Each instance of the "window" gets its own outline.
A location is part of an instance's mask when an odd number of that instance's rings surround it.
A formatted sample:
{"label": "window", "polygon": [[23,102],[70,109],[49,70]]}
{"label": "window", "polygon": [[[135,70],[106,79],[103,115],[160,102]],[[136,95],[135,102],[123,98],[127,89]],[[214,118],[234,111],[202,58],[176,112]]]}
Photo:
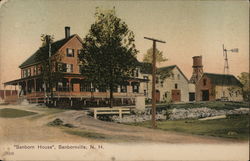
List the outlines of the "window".
{"label": "window", "polygon": [[73,64],[67,64],[66,67],[66,72],[68,73],[72,73],[73,71]]}
{"label": "window", "polygon": [[178,89],[178,84],[175,84],[175,89]]}
{"label": "window", "polygon": [[121,84],[120,89],[122,93],[126,93],[127,91],[127,86],[126,85],[122,85]]}
{"label": "window", "polygon": [[144,96],[147,96],[147,92],[148,91],[144,90]]}
{"label": "window", "polygon": [[58,63],[57,66],[57,71],[62,72],[66,72],[67,70],[66,71],[67,67],[65,63]]}
{"label": "window", "polygon": [[133,76],[135,77],[139,77],[139,69],[135,69],[133,72]]}
{"label": "window", "polygon": [[159,82],[159,77],[156,77],[156,84],[160,83]]}
{"label": "window", "polygon": [[77,51],[78,56],[81,52],[81,50],[79,48]]}
{"label": "window", "polygon": [[83,65],[79,65],[79,73],[82,73],[82,69]]}
{"label": "window", "polygon": [[34,66],[33,69],[33,75],[37,75],[37,66]]}
{"label": "window", "polygon": [[149,79],[148,76],[143,76],[144,79],[147,80]]}
{"label": "window", "polygon": [[177,75],[178,80],[180,80],[180,74]]}
{"label": "window", "polygon": [[203,85],[206,86],[207,82],[207,80],[205,79],[203,79]]}
{"label": "window", "polygon": [[133,82],[132,85],[132,89],[133,93],[139,93],[139,83],[137,82]]}
{"label": "window", "polygon": [[67,57],[74,57],[74,49],[67,48],[66,53]]}

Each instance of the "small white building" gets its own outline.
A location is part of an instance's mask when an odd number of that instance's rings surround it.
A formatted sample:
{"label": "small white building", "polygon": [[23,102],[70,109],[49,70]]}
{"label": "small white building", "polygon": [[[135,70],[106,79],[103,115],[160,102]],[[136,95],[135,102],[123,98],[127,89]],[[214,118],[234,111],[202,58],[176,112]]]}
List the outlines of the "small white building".
{"label": "small white building", "polygon": [[[157,73],[163,73],[169,75],[165,79],[161,79],[161,75],[157,74],[156,83],[156,101],[159,102],[188,102],[189,100],[189,83],[187,78],[186,77],[177,65],[171,65],[173,66],[168,66],[159,68],[157,69]],[[152,99],[152,77],[151,70],[152,72],[151,64],[147,63],[142,63],[140,70],[140,77],[143,79],[147,79],[149,80],[141,84],[141,90],[143,90],[144,94],[147,99]]]}

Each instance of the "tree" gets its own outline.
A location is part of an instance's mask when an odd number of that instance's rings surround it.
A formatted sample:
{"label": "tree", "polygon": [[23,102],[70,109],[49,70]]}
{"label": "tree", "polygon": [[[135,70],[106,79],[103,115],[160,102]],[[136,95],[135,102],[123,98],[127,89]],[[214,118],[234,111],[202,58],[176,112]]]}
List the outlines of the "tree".
{"label": "tree", "polygon": [[116,16],[115,9],[109,10],[102,10],[97,7],[95,14],[96,21],[91,25],[89,32],[83,40],[83,49],[79,55],[79,59],[82,64],[81,70],[83,75],[86,76],[86,81],[92,82],[93,86],[99,88],[108,89],[110,93],[110,107],[114,106],[113,105],[113,97],[114,87],[122,84],[126,82],[131,76],[133,71],[136,67],[137,60],[136,59],[136,55],[138,51],[136,50],[134,42],[134,35],[132,31],[130,31],[126,23]]}
{"label": "tree", "polygon": [[250,86],[249,88],[250,84],[250,80],[249,82],[250,78],[250,73],[244,72],[242,72],[238,78],[243,85],[243,97],[245,101],[250,101]]}
{"label": "tree", "polygon": [[[152,63],[153,48],[149,48],[151,49],[148,49],[146,54],[144,54],[143,61],[143,62]],[[156,47],[156,62],[158,63],[162,62],[167,61],[167,59],[163,57],[163,52],[158,50]]]}
{"label": "tree", "polygon": [[[160,80],[163,81],[168,77],[170,77],[172,74],[172,72],[167,70],[168,71],[164,70],[157,70],[156,73]],[[144,54],[143,61],[143,62],[152,64],[153,56],[153,48],[149,48],[151,49],[148,49],[146,54]],[[167,59],[163,57],[163,52],[158,50],[156,47],[156,62],[158,63],[167,61]]]}
{"label": "tree", "polygon": [[39,62],[41,69],[41,73],[45,87],[45,91],[46,95],[50,97],[48,104],[49,103],[54,104],[54,101],[53,88],[55,88],[57,84],[63,77],[63,73],[58,70],[57,67],[59,61],[60,63],[61,58],[61,54],[57,53],[52,55],[51,49],[54,38],[50,35],[46,35],[42,34],[41,36],[42,44],[37,53],[36,58],[35,58],[37,62]]}

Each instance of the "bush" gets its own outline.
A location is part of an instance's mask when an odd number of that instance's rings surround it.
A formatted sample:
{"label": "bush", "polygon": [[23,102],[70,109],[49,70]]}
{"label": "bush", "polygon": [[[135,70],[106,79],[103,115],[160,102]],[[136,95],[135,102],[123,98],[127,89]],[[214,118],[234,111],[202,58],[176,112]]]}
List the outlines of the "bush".
{"label": "bush", "polygon": [[56,119],[48,124],[51,126],[62,126],[63,125],[63,121],[61,119],[57,118]]}

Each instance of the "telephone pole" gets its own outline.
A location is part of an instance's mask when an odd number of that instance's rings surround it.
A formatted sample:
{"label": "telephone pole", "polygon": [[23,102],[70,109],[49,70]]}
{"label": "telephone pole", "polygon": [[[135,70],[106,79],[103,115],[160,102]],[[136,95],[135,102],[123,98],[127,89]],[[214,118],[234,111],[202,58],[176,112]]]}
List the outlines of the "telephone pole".
{"label": "telephone pole", "polygon": [[152,38],[144,37],[145,39],[153,41],[153,53],[152,68],[152,127],[155,128],[157,127],[156,122],[156,92],[155,88],[156,80],[156,42],[165,43],[167,42],[159,40]]}

